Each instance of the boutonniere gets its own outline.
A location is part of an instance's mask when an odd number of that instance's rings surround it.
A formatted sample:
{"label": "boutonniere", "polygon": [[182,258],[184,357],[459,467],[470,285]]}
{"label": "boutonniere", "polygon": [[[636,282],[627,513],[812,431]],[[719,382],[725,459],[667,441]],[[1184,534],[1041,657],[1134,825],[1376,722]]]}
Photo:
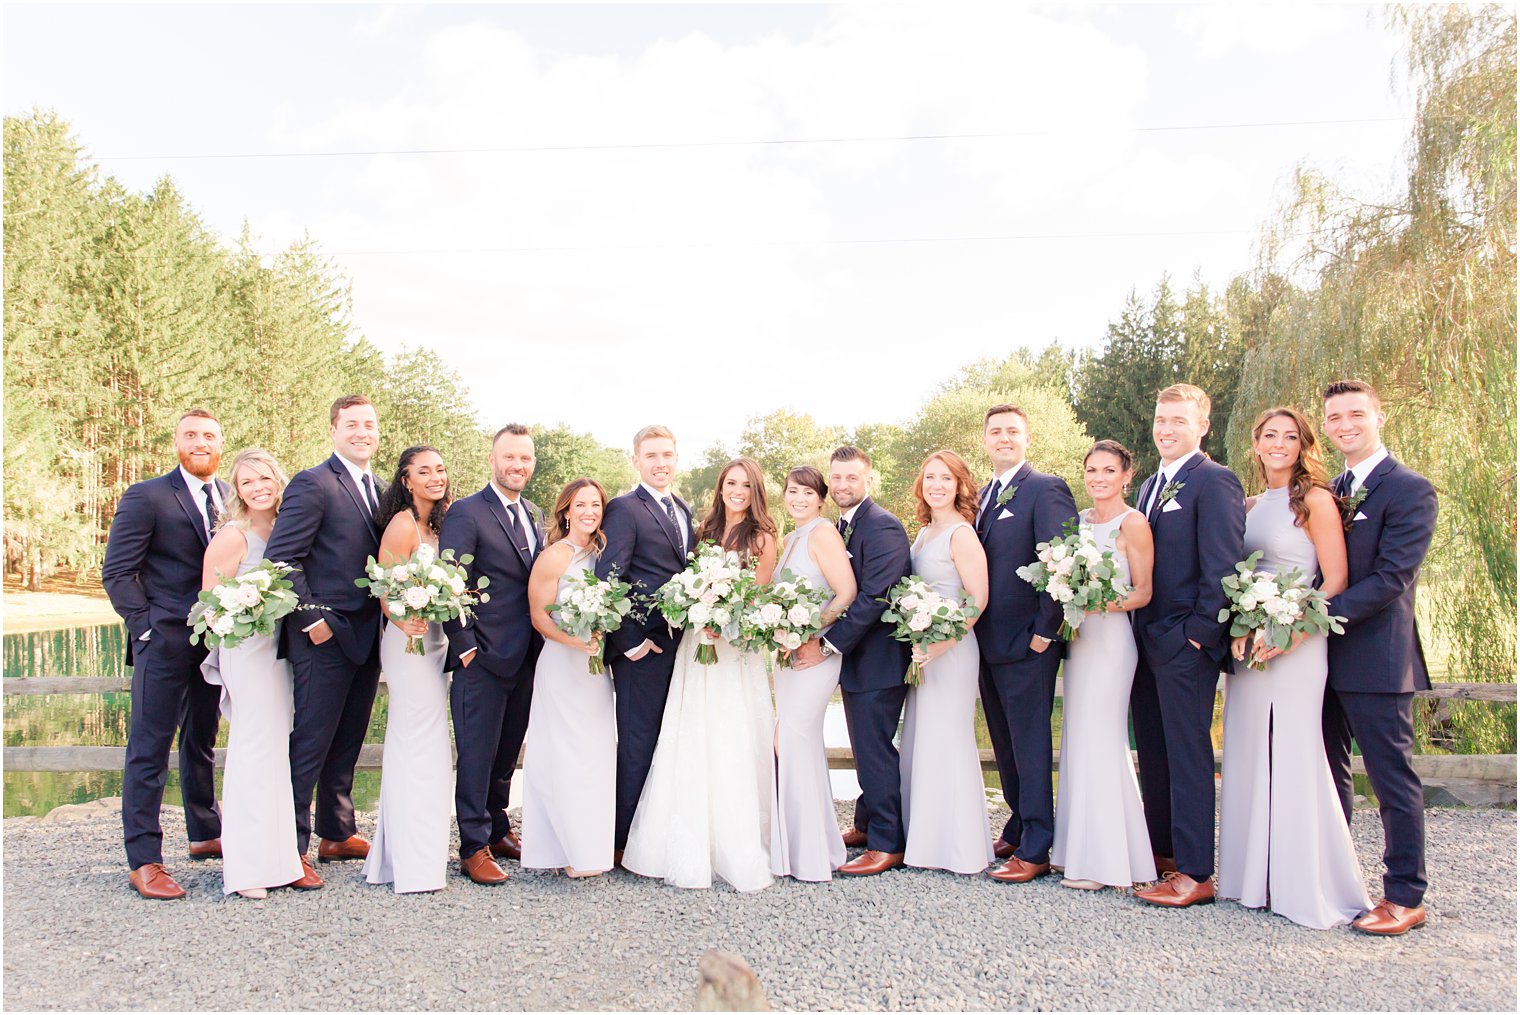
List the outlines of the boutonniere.
{"label": "boutonniere", "polygon": [[1186,483],[1175,480],[1172,480],[1165,485],[1160,493],[1159,504],[1163,505],[1175,499],[1180,492],[1184,489]]}
{"label": "boutonniere", "polygon": [[1349,495],[1341,499],[1341,510],[1344,527],[1348,532],[1354,524],[1356,514],[1367,496],[1368,492],[1367,487],[1363,486],[1358,488]]}
{"label": "boutonniere", "polygon": [[847,523],[843,535],[844,542],[848,545],[853,533],[853,522]]}
{"label": "boutonniere", "polygon": [[996,499],[995,506],[1000,508],[1006,505],[1016,494],[1018,489],[1018,485],[1013,485],[1002,491]]}

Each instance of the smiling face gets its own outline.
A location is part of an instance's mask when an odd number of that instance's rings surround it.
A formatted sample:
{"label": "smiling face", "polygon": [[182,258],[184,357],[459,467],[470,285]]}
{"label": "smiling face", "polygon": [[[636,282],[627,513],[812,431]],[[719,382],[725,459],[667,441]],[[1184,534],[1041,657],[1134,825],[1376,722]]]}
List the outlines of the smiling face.
{"label": "smiling face", "polygon": [[179,421],[175,433],[175,448],[181,466],[193,476],[206,482],[214,477],[219,466],[223,444],[221,428],[217,421],[206,417],[190,416]]}
{"label": "smiling face", "polygon": [[674,439],[662,437],[649,437],[641,441],[632,458],[632,462],[642,481],[655,490],[662,493],[670,487],[674,480],[677,463],[676,445]]}
{"label": "smiling face", "polygon": [[1334,395],[1325,400],[1323,428],[1325,434],[1346,459],[1348,466],[1359,463],[1375,452],[1381,444],[1380,430],[1386,421],[1386,415],[1376,401],[1366,392],[1357,391]]}
{"label": "smiling face", "polygon": [[503,433],[494,442],[489,458],[494,483],[503,490],[515,496],[520,495],[532,478],[536,462],[534,444],[530,435],[522,434]]}
{"label": "smiling face", "polygon": [[434,451],[428,450],[417,453],[409,463],[404,481],[420,516],[425,515],[432,505],[443,498],[447,490],[447,470],[440,455]]}
{"label": "smiling face", "polygon": [[1083,468],[1083,477],[1086,490],[1095,503],[1121,498],[1133,477],[1133,469],[1127,469],[1119,456],[1107,451],[1095,451],[1087,458]]}
{"label": "smiling face", "polygon": [[331,425],[330,430],[335,451],[342,457],[359,466],[366,466],[379,446],[378,418],[374,406],[369,404],[361,404],[339,409],[336,421]]}
{"label": "smiling face", "polygon": [[784,492],[783,499],[789,513],[796,525],[800,527],[818,516],[823,509],[823,501],[812,487],[794,482],[787,485]]}
{"label": "smiling face", "polygon": [[1001,474],[1024,461],[1030,441],[1030,437],[1025,419],[1017,413],[1005,412],[988,417],[984,425],[984,449],[992,461],[996,473]]}
{"label": "smiling face", "polygon": [[1270,479],[1289,475],[1302,454],[1302,438],[1297,424],[1290,416],[1279,414],[1271,417],[1263,422],[1252,446],[1265,474]]}
{"label": "smiling face", "polygon": [[266,467],[258,463],[246,462],[236,469],[231,481],[235,492],[242,501],[250,515],[273,512],[278,505],[280,489],[278,481]]}
{"label": "smiling face", "polygon": [[831,496],[841,511],[847,511],[862,502],[868,495],[870,468],[863,459],[853,458],[831,462],[828,484]]}
{"label": "smiling face", "polygon": [[601,496],[595,487],[588,484],[578,489],[572,498],[567,515],[571,534],[577,542],[584,544],[590,540],[600,527],[604,507]]}
{"label": "smiling face", "polygon": [[932,458],[923,466],[922,479],[922,493],[924,500],[934,512],[953,508],[957,492],[957,481],[948,464],[938,458]]}
{"label": "smiling face", "polygon": [[1153,422],[1153,438],[1163,464],[1169,465],[1197,450],[1203,437],[1209,431],[1209,419],[1203,416],[1199,404],[1188,400],[1169,400],[1157,402]]}
{"label": "smiling face", "polygon": [[744,468],[736,465],[728,470],[724,476],[720,485],[720,496],[729,515],[735,517],[742,515],[748,508],[752,500],[753,494],[751,481]]}

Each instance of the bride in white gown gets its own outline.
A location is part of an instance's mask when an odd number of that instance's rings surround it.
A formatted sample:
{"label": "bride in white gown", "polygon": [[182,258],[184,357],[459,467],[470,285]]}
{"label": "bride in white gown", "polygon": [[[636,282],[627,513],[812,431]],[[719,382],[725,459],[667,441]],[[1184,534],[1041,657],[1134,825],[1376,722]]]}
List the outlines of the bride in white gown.
{"label": "bride in white gown", "polygon": [[[677,644],[678,655],[651,768],[634,817],[621,863],[627,870],[685,888],[710,888],[715,876],[741,891],[757,891],[771,884],[770,844],[775,804],[773,737],[774,719],[765,662],[758,653],[743,653],[719,639],[716,663],[705,665],[695,662],[695,635]],[[761,584],[770,581],[777,559],[777,530],[767,510],[764,482],[757,462],[740,457],[722,469],[711,507],[699,530],[698,540],[711,540],[751,561]]]}

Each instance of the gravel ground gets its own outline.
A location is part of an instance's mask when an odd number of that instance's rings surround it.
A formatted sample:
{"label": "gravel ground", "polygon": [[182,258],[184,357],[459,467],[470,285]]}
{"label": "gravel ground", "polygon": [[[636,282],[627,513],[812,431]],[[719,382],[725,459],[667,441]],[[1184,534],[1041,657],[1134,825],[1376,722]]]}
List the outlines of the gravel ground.
{"label": "gravel ground", "polygon": [[[1178,912],[1150,908],[1117,891],[1089,894],[1062,889],[1053,877],[1019,887],[938,872],[903,871],[815,886],[785,880],[758,894],[678,890],[623,872],[581,881],[509,866],[512,882],[496,888],[476,887],[452,872],[445,892],[401,897],[362,882],[359,863],[321,865],[328,887],[313,893],[276,892],[263,902],[222,898],[219,861],[191,863],[185,857],[181,814],[165,810],[167,862],[190,896],[172,904],[143,902],[130,891],[121,854],[119,812],[105,802],[4,822],[4,1008],[13,1009],[559,1010],[691,1008],[700,954],[715,946],[747,958],[777,1009],[1190,1009],[1513,1010],[1516,1005],[1516,814],[1512,811],[1428,810],[1431,885],[1428,926],[1399,939],[1376,939],[1342,928],[1322,933],[1228,903]],[[1375,812],[1358,811],[1354,832],[1368,885],[1377,887],[1381,833]]]}

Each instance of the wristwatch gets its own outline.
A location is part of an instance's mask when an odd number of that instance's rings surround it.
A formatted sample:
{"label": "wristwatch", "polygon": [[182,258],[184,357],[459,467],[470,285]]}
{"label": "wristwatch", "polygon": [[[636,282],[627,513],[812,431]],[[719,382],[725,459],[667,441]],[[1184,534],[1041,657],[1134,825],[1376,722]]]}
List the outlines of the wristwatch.
{"label": "wristwatch", "polygon": [[825,659],[838,653],[837,649],[825,640],[820,640],[819,644],[821,654]]}

